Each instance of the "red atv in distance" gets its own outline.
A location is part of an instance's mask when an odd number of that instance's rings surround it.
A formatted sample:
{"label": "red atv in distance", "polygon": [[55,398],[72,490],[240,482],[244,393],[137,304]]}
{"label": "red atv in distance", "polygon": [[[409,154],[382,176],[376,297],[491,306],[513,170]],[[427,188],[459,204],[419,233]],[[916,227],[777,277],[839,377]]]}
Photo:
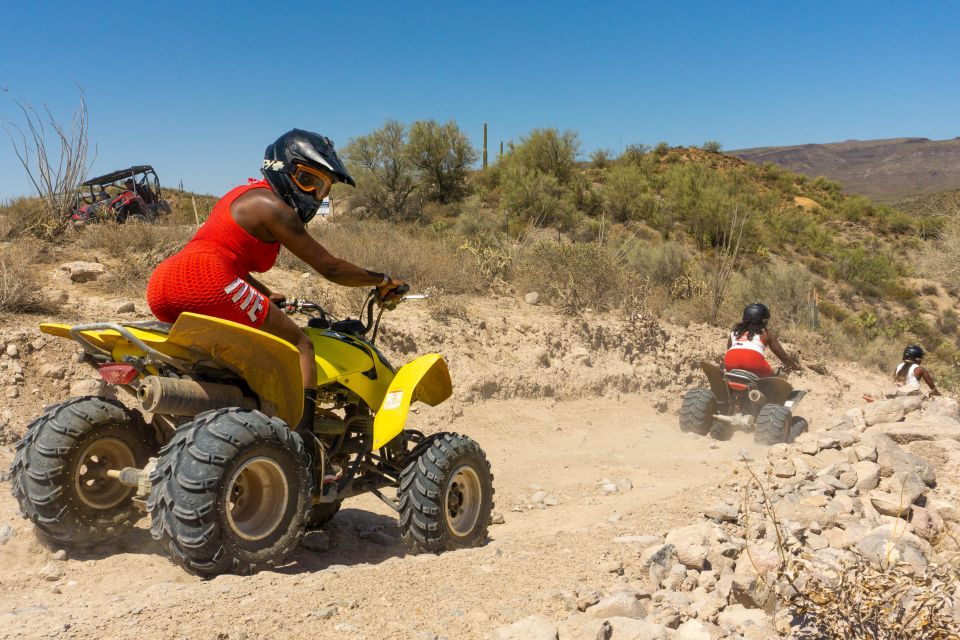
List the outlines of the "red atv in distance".
{"label": "red atv in distance", "polygon": [[115,171],[86,181],[80,185],[75,206],[70,214],[71,222],[79,225],[111,220],[122,224],[132,217],[144,220],[152,220],[170,211],[170,205],[162,196],[157,175],[150,165],[138,165],[129,168]]}

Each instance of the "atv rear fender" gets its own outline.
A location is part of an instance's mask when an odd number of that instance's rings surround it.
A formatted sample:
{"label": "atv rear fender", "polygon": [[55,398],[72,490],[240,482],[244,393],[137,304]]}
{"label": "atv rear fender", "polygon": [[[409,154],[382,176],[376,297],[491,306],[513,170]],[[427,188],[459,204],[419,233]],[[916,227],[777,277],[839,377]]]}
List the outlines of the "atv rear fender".
{"label": "atv rear fender", "polygon": [[445,360],[439,354],[430,354],[418,358],[400,368],[390,385],[374,420],[372,449],[376,450],[384,446],[403,431],[408,415],[411,403],[419,401],[434,407],[452,395],[452,384]]}
{"label": "atv rear fender", "polygon": [[701,361],[701,367],[707,378],[714,396],[720,405],[725,405],[730,402],[729,390],[723,378],[723,371],[721,367],[713,363],[706,361]]}
{"label": "atv rear fender", "polygon": [[793,390],[784,404],[788,408],[793,409],[801,400],[805,396],[807,392],[803,390]]}
{"label": "atv rear fender", "polygon": [[[792,385],[784,379],[779,377],[768,377],[757,380],[757,388],[766,398],[768,403],[784,405],[790,400],[794,400],[792,406],[797,404],[806,392],[793,390]],[[723,376],[723,369],[714,363],[703,361],[701,367],[706,375],[713,393],[719,404],[729,403],[729,391]]]}

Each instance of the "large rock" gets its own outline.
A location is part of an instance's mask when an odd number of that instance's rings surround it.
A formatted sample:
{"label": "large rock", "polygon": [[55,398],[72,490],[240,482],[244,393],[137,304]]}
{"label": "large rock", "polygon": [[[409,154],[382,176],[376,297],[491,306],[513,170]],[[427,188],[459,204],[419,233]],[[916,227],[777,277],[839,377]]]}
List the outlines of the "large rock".
{"label": "large rock", "polygon": [[575,615],[561,622],[558,627],[559,636],[560,640],[667,640],[669,631],[665,626],[641,619],[614,617],[607,619],[601,619],[591,618],[584,615]]}
{"label": "large rock", "polygon": [[597,604],[587,609],[586,614],[591,617],[604,619],[613,617],[642,618],[646,616],[647,612],[644,604],[631,593],[619,592],[602,598]]}
{"label": "large rock", "polygon": [[672,640],[711,640],[711,634],[705,625],[698,620],[692,619],[681,624],[672,636]]}
{"label": "large rock", "polygon": [[764,542],[748,545],[740,555],[736,564],[733,583],[733,595],[740,603],[753,607],[763,607],[771,596],[769,588],[772,584],[781,565],[781,557],[775,545],[771,542]]}
{"label": "large rock", "polygon": [[540,615],[534,615],[520,620],[510,625],[501,627],[494,632],[493,636],[494,640],[558,640],[557,625],[550,619]]}
{"label": "large rock", "polygon": [[960,422],[943,418],[932,419],[926,418],[922,420],[891,423],[882,423],[871,427],[863,433],[866,438],[878,433],[884,434],[898,444],[905,444],[916,441],[943,440],[950,439],[960,441]]}
{"label": "large rock", "polygon": [[722,534],[718,526],[709,522],[701,522],[676,529],[667,534],[665,543],[674,545],[674,551],[678,559],[686,568],[700,570],[704,568],[704,564],[711,546],[718,541]]}
{"label": "large rock", "polygon": [[855,487],[858,491],[863,492],[869,491],[875,489],[879,483],[881,467],[874,462],[863,460],[854,464],[854,470],[857,478]]}
{"label": "large rock", "polygon": [[868,427],[876,424],[896,422],[904,418],[904,408],[899,399],[889,399],[867,404],[863,409],[864,422]]}
{"label": "large rock", "polygon": [[647,548],[641,554],[640,559],[642,567],[646,569],[653,565],[659,566],[666,570],[672,565],[672,560],[674,556],[674,547],[670,544],[658,544]]}
{"label": "large rock", "polygon": [[71,281],[78,283],[86,282],[94,280],[100,275],[106,272],[106,268],[101,263],[91,262],[76,261],[74,262],[66,263],[60,266],[61,270],[66,271]]}
{"label": "large rock", "polygon": [[669,637],[667,628],[663,625],[654,623],[646,620],[621,617],[612,617],[607,621],[612,629],[611,640],[665,640]]}
{"label": "large rock", "polygon": [[888,477],[898,472],[911,471],[916,471],[923,481],[930,486],[936,483],[936,474],[934,466],[929,462],[904,450],[891,439],[884,434],[874,434],[871,439],[877,450],[877,461],[881,468],[881,476]]}
{"label": "large rock", "polygon": [[924,482],[916,472],[911,471],[909,472],[901,472],[894,474],[889,483],[890,491],[893,495],[900,497],[908,504],[913,504],[928,490]]}
{"label": "large rock", "polygon": [[774,505],[775,513],[780,521],[793,521],[799,523],[804,529],[814,522],[825,528],[833,526],[839,514],[833,502],[829,502],[821,496],[812,495],[801,499],[791,496],[781,500]]}
{"label": "large rock", "polygon": [[704,510],[704,515],[708,518],[717,522],[736,522],[740,509],[736,506],[721,502],[715,504]]}
{"label": "large rock", "polygon": [[767,616],[762,610],[756,609],[749,609],[737,604],[728,607],[718,615],[717,623],[724,632],[730,634],[737,632],[743,632],[751,626],[756,626],[762,628],[770,628],[772,632],[772,619]]}
{"label": "large rock", "polygon": [[953,398],[942,396],[933,396],[927,399],[924,411],[925,416],[942,416],[956,421],[960,421],[960,403]]}
{"label": "large rock", "polygon": [[929,544],[906,530],[906,524],[900,525],[887,524],[872,529],[866,536],[856,543],[855,547],[861,554],[873,563],[881,567],[904,564],[919,572],[925,568],[931,549]]}
{"label": "large rock", "polygon": [[910,513],[911,503],[906,500],[906,497],[878,490],[874,490],[869,493],[869,498],[872,505],[878,513],[886,516],[897,517],[908,519]]}

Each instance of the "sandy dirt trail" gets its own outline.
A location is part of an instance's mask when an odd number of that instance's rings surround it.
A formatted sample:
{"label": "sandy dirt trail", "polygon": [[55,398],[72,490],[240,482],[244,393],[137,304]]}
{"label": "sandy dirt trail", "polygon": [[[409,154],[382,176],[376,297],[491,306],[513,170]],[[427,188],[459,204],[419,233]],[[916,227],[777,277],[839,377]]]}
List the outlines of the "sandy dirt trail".
{"label": "sandy dirt trail", "polygon": [[[206,581],[189,576],[164,558],[143,527],[132,532],[111,548],[90,556],[73,556],[60,564],[66,575],[52,584],[37,574],[52,552],[36,543],[29,523],[19,518],[6,481],[0,493],[0,524],[12,524],[16,536],[0,549],[0,638],[55,637],[261,638],[340,633],[357,638],[473,638],[527,614],[551,611],[549,589],[570,589],[583,582],[602,589],[615,578],[598,567],[607,560],[623,560],[625,567],[637,561],[633,550],[612,540],[620,534],[657,533],[692,518],[733,468],[738,451],[754,448],[749,436],[740,433],[726,443],[680,433],[671,414],[657,414],[637,395],[618,402],[601,399],[565,402],[542,400],[491,401],[467,406],[450,428],[473,435],[487,451],[495,474],[497,510],[506,522],[491,527],[489,543],[480,548],[432,556],[405,556],[397,536],[396,521],[388,508],[373,497],[352,499],[328,527],[333,547],[324,554],[300,548],[286,567],[250,577],[225,576]],[[604,495],[597,482],[629,478],[634,488],[616,495]],[[560,499],[557,506],[529,508],[529,498],[538,488]]]}

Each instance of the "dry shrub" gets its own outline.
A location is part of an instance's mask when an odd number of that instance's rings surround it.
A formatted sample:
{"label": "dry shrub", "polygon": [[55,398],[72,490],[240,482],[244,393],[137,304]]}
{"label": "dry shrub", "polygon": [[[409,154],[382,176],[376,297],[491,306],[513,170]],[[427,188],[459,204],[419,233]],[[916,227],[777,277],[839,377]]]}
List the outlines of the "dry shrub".
{"label": "dry shrub", "polygon": [[799,640],[822,640],[838,638],[853,640],[946,640],[960,637],[960,622],[952,614],[957,589],[960,582],[960,569],[956,564],[930,565],[922,572],[914,574],[893,566],[880,568],[860,556],[856,561],[842,563],[833,571],[825,571],[822,565],[802,556],[792,564],[789,570],[795,582],[806,577],[804,590],[790,599],[791,610],[802,621],[793,636]]}
{"label": "dry shrub", "polygon": [[0,206],[0,241],[21,237],[34,233],[47,222],[48,216],[41,199],[33,197],[18,197]]}
{"label": "dry shrub", "polygon": [[[321,223],[311,226],[311,232],[324,247],[334,255],[368,269],[385,272],[408,281],[414,290],[432,289],[449,293],[467,293],[481,291],[486,286],[472,252],[461,249],[454,238],[426,229],[404,227],[386,222],[367,220],[362,221],[341,217],[335,222]],[[278,263],[283,268],[310,270],[304,263],[284,250]]]}
{"label": "dry shrub", "polygon": [[630,276],[614,253],[602,245],[591,243],[568,244],[544,241],[531,246],[520,258],[515,268],[515,283],[525,292],[535,291],[539,293],[543,302],[550,304],[564,312],[575,314],[590,308],[596,310],[618,308],[632,293]]}
{"label": "dry shrub", "polygon": [[759,582],[760,591],[774,596],[789,609],[793,619],[791,637],[800,640],[946,640],[960,637],[960,621],[954,615],[957,591],[960,586],[960,566],[956,552],[941,564],[931,563],[918,572],[905,563],[894,563],[892,554],[880,566],[854,550],[852,559],[828,561],[818,557],[805,543],[789,534],[778,519],[767,489],[750,466],[745,465],[749,480],[743,490],[744,530],[750,530],[751,489],[760,515],[765,516],[774,529],[765,536],[774,541],[780,560],[779,566]]}
{"label": "dry shrub", "polygon": [[21,313],[39,313],[56,311],[58,306],[40,292],[44,283],[38,274],[35,262],[35,255],[39,250],[38,243],[20,240],[16,243],[0,243],[0,312]]}
{"label": "dry shrub", "polygon": [[431,317],[436,320],[443,323],[449,323],[450,319],[454,318],[465,320],[469,319],[469,313],[463,301],[453,296],[446,295],[442,294],[431,295],[428,301],[428,307]]}
{"label": "dry shrub", "polygon": [[104,253],[119,261],[105,276],[97,281],[100,288],[110,292],[135,297],[142,296],[154,268],[163,260],[181,249],[196,231],[195,227],[182,225],[160,225],[129,222],[125,224],[108,223],[93,225],[80,229],[75,244],[80,248],[93,252]]}

